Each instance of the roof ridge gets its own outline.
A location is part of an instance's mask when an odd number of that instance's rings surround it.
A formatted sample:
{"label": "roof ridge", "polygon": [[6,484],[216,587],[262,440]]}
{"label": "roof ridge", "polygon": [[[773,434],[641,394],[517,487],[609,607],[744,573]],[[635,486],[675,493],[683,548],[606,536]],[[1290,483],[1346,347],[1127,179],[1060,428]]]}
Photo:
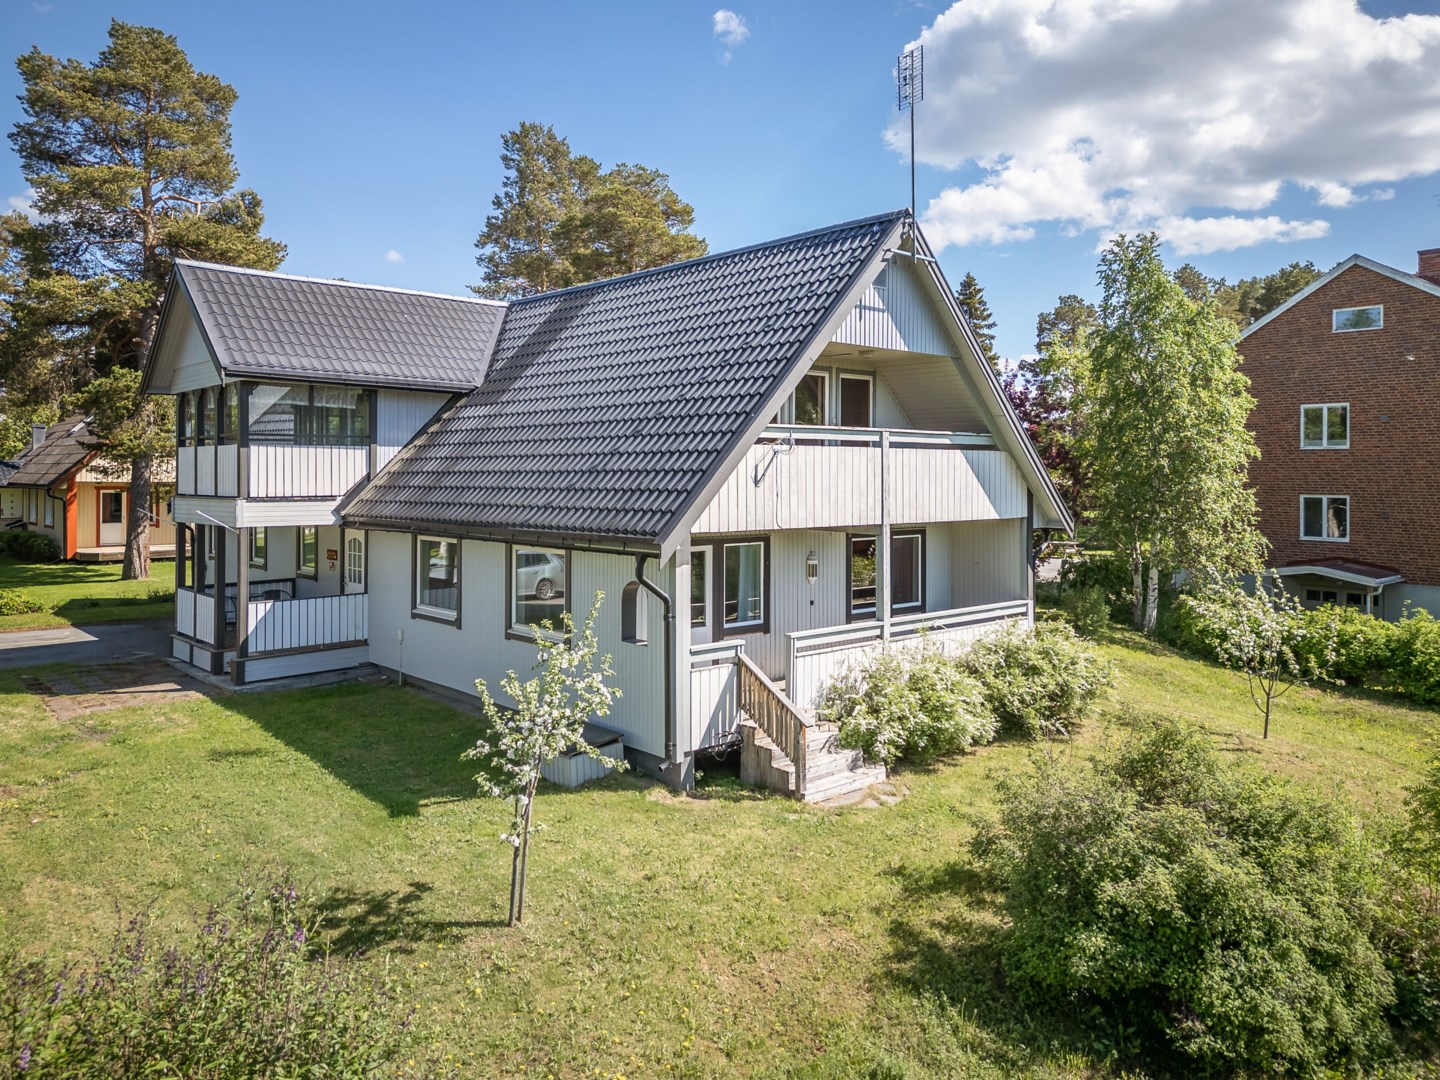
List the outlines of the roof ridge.
{"label": "roof ridge", "polygon": [[786,236],[660,266],[535,294],[510,301],[510,307],[588,289],[592,289],[677,270],[764,249],[777,247],[828,233],[834,233],[866,225],[893,221],[910,213],[907,207],[849,221],[811,229]]}
{"label": "roof ridge", "polygon": [[245,275],[326,285],[364,289],[388,293],[419,296],[477,304],[503,309],[508,308],[510,302],[475,296],[467,296],[345,280],[292,274],[189,259],[175,259],[175,266],[190,266]]}

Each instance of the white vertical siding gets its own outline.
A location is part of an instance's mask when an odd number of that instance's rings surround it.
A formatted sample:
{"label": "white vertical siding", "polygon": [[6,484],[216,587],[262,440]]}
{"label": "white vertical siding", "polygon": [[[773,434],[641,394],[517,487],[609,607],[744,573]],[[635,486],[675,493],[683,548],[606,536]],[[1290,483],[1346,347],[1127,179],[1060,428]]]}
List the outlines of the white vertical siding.
{"label": "white vertical siding", "polygon": [[234,497],[238,495],[238,447],[232,443],[222,445],[188,446],[177,448],[177,495],[216,495]]}
{"label": "white vertical siding", "polygon": [[833,340],[847,344],[938,355],[953,355],[953,344],[929,297],[923,291],[908,260],[894,256],[887,265],[880,280],[880,287],[873,283],[838,329]]}
{"label": "white vertical siding", "polygon": [[[881,451],[875,446],[793,446],[772,443],[755,445],[696,522],[694,532],[707,533],[846,527],[878,524],[880,517]],[[891,448],[889,474],[892,520],[916,523],[1022,517],[1026,509],[1025,483],[1014,460],[1005,451],[938,448]]]}
{"label": "white vertical siding", "polygon": [[987,522],[960,522],[949,526],[950,540],[953,607],[961,607],[1020,598],[1028,595],[1025,525],[1024,519]]}
{"label": "white vertical siding", "polygon": [[691,747],[696,750],[722,745],[736,736],[739,729],[738,667],[733,660],[724,660],[702,665],[698,659],[690,674]]}
{"label": "white vertical siding", "polygon": [[364,593],[348,595],[277,601],[252,601],[247,606],[247,628],[250,652],[257,653],[362,641],[367,639],[367,597]]}
{"label": "white vertical siding", "polygon": [[378,392],[377,410],[378,416],[376,437],[378,457],[376,468],[381,469],[402,447],[408,443],[448,400],[450,396],[442,393],[420,393],[383,389]]}
{"label": "white vertical siding", "polygon": [[[475,679],[483,678],[498,701],[505,702],[498,685],[508,669],[527,677],[537,652],[531,642],[507,639],[505,544],[470,541],[462,542],[460,569],[461,608],[459,626],[411,618],[412,539],[408,534],[370,531],[369,613],[370,659],[376,664],[466,693],[475,693]],[[633,578],[634,558],[573,552],[571,570],[572,608],[582,620],[597,588],[607,593],[597,627],[602,651],[610,654],[622,696],[603,725],[624,734],[626,745],[657,756],[664,752],[664,656],[662,611],[658,602],[646,603],[649,644],[641,647],[621,641],[621,588]],[[673,572],[669,565],[658,570],[650,563],[650,578],[673,595]]]}
{"label": "white vertical siding", "polygon": [[345,495],[368,471],[368,446],[292,446],[252,445],[249,450],[250,468],[250,498],[308,498]]}

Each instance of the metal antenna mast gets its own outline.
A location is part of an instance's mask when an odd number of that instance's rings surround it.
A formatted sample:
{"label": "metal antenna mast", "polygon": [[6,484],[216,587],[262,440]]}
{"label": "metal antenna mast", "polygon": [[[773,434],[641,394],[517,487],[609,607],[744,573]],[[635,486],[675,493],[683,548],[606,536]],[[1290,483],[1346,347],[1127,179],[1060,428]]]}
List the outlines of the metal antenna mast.
{"label": "metal antenna mast", "polygon": [[911,209],[913,222],[916,214],[915,112],[918,104],[924,97],[923,45],[918,45],[899,57],[897,63],[897,91],[898,109],[902,112],[909,111],[910,134]]}

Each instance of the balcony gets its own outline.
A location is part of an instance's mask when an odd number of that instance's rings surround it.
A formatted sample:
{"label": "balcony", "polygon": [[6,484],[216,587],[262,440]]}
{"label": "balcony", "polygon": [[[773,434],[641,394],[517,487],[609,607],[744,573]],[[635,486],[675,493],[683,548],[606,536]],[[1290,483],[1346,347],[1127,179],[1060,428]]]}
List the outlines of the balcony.
{"label": "balcony", "polygon": [[[362,593],[293,599],[293,583],[282,581],[252,582],[245,614],[245,628],[249,658],[261,658],[267,654],[311,650],[366,643],[368,630],[368,594]],[[213,587],[199,591],[186,587],[176,590],[176,632],[208,646],[235,648],[237,625],[236,585],[227,585],[223,598],[225,609],[224,642],[217,640],[216,600]]]}
{"label": "balcony", "polygon": [[812,528],[841,528],[881,522],[883,504],[888,503],[888,519],[897,523],[920,524],[929,522],[1023,518],[1027,512],[1026,485],[1014,460],[987,434],[773,425],[764,432],[692,529],[697,534],[760,532]]}
{"label": "balcony", "polygon": [[[247,498],[290,498],[323,499],[343,496],[369,472],[369,445],[280,445],[258,444],[248,447]],[[235,498],[240,496],[239,449],[234,443],[179,447],[177,453],[177,494],[183,496],[215,496]]]}

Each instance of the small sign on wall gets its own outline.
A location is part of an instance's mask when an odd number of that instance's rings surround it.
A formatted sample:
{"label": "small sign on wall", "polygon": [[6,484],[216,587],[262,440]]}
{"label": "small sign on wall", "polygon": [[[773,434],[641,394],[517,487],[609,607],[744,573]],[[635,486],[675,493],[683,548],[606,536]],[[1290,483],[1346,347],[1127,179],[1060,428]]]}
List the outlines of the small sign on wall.
{"label": "small sign on wall", "polygon": [[334,561],[338,559],[338,549],[327,549],[326,554],[326,559],[330,561]]}

